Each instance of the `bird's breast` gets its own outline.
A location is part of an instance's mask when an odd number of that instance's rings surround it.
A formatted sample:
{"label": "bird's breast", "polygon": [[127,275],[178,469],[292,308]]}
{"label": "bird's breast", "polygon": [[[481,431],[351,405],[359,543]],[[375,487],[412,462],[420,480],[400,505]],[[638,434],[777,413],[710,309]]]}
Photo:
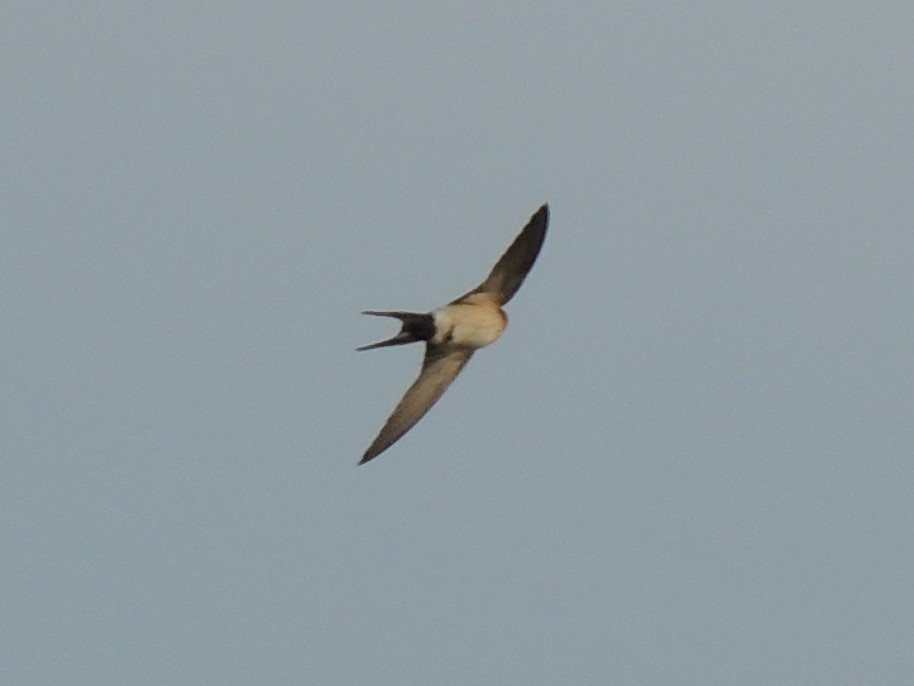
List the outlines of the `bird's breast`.
{"label": "bird's breast", "polygon": [[478,348],[485,347],[498,339],[506,327],[507,318],[502,309],[492,302],[483,304],[462,304],[450,305],[433,312],[436,326],[436,332],[432,342],[439,344],[448,343],[461,347]]}

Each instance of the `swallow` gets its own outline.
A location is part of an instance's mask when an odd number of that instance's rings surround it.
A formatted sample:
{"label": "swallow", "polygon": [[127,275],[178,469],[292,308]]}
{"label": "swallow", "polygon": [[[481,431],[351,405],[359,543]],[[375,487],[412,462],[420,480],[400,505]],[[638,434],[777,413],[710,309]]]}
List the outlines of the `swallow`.
{"label": "swallow", "polygon": [[377,457],[409,431],[436,403],[469,361],[475,351],[492,343],[500,337],[507,324],[507,316],[502,308],[515,295],[536,260],[545,239],[549,216],[548,204],[543,204],[533,215],[481,284],[474,289],[445,305],[426,313],[395,311],[364,311],[366,315],[394,318],[401,322],[401,329],[393,338],[357,348],[362,351],[423,341],[427,344],[420,374],[409,388],[359,462],[363,464]]}

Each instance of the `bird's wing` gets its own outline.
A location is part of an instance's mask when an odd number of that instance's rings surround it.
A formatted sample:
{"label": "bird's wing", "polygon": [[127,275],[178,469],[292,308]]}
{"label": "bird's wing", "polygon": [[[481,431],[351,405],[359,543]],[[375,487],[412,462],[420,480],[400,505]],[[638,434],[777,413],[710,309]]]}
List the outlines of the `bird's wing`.
{"label": "bird's wing", "polygon": [[364,454],[359,464],[363,464],[376,457],[398,440],[416,424],[439,399],[467,363],[474,352],[468,348],[452,348],[428,343],[426,349],[426,353],[421,372],[418,377],[409,388],[373,442]]}
{"label": "bird's wing", "polygon": [[472,291],[460,297],[451,304],[459,303],[471,295],[481,293],[490,294],[499,306],[506,304],[518,290],[536,260],[544,241],[549,217],[548,204],[544,204],[534,214],[493,268],[485,281]]}

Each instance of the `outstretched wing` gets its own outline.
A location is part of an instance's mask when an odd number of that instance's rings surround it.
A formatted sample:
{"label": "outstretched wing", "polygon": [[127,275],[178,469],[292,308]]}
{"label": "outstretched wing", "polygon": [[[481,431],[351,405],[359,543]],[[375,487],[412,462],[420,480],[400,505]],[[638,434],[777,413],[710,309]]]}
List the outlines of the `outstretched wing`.
{"label": "outstretched wing", "polygon": [[409,388],[373,442],[358,463],[362,464],[376,457],[398,440],[418,422],[440,398],[469,360],[473,353],[473,349],[463,348],[448,348],[428,343],[426,349],[426,353],[420,375]]}
{"label": "outstretched wing", "polygon": [[478,293],[490,294],[499,306],[506,304],[518,290],[537,258],[545,238],[549,216],[548,203],[539,208],[496,264],[484,282],[475,289],[457,299],[450,304],[459,303],[469,296]]}

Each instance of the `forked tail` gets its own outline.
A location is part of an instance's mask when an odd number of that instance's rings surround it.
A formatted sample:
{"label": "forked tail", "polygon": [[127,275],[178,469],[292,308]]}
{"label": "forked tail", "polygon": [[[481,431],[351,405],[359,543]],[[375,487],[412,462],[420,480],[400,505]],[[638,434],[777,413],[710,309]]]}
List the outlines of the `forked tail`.
{"label": "forked tail", "polygon": [[385,312],[375,311],[366,311],[362,314],[394,318],[402,322],[401,330],[392,338],[376,343],[357,348],[358,351],[362,351],[390,346],[406,344],[418,341],[429,340],[434,336],[435,328],[433,317],[429,314],[394,311]]}

